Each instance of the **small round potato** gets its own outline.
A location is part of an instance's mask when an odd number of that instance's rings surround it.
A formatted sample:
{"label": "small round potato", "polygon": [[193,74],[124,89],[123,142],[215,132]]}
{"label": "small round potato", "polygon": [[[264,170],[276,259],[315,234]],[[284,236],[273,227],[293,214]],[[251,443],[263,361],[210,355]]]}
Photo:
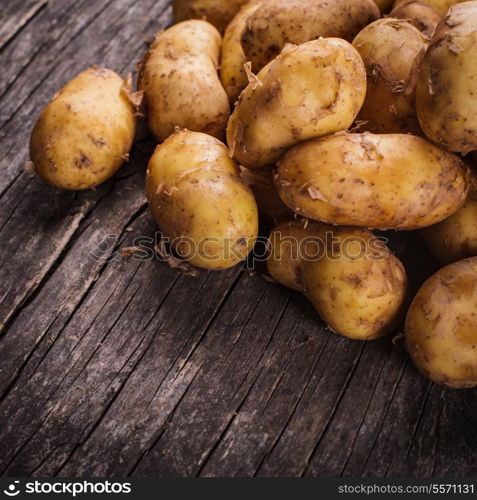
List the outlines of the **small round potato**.
{"label": "small round potato", "polygon": [[159,142],[163,141],[178,128],[201,132],[223,139],[230,112],[229,102],[218,76],[218,63],[221,46],[221,36],[214,26],[202,20],[190,20],[178,24],[158,34],[142,62],[138,83],[139,89],[144,92],[149,128]]}
{"label": "small round potato", "polygon": [[100,184],[112,176],[127,159],[134,140],[136,126],[135,109],[129,98],[130,88],[116,73],[108,69],[94,66],[87,69],[74,78],[59,92],[42,112],[32,132],[30,143],[30,156],[36,172],[47,182],[56,187],[69,190],[81,190],[91,188]]}
{"label": "small round potato", "polygon": [[469,388],[477,385],[477,256],[454,263],[442,269],[425,283],[417,294],[408,312],[405,327],[405,338],[406,346],[415,365],[432,381],[454,388]]}
{"label": "small round potato", "polygon": [[252,62],[252,70],[256,73],[272,60],[279,55],[283,48],[289,43],[299,45],[315,39],[333,37],[340,38],[351,42],[358,32],[368,24],[380,17],[380,12],[373,0],[305,0],[267,0],[248,17],[241,41],[246,60]]}
{"label": "small round potato", "polygon": [[239,10],[241,6],[245,5],[249,0],[173,0],[174,23],[190,19],[204,19],[211,23],[221,32],[223,32]]}
{"label": "small round potato", "polygon": [[302,266],[302,276],[306,293],[320,315],[332,331],[352,339],[371,340],[389,333],[398,326],[402,316],[407,294],[407,278],[403,265],[389,250],[384,243],[367,230],[356,228],[336,227],[331,229],[332,238],[328,237],[326,241],[326,255],[321,258],[309,260],[304,258]]}
{"label": "small round potato", "polygon": [[255,200],[249,188],[241,181],[237,164],[229,158],[227,148],[217,139],[202,133],[184,131],[172,135],[162,144],[157,147],[148,164],[146,189],[149,205],[153,215],[164,235],[169,238],[172,248],[182,257],[197,266],[206,269],[225,269],[233,266],[247,257],[254,245],[258,231],[258,214]]}
{"label": "small round potato", "polygon": [[460,3],[452,7],[444,19],[437,27],[423,61],[419,75],[416,94],[416,108],[422,130],[430,140],[447,150],[466,154],[477,149],[477,1]]}
{"label": "small round potato", "polygon": [[428,45],[427,40],[421,32],[407,21],[398,19],[387,18],[377,20],[363,29],[353,41],[353,45],[363,58],[367,73],[367,92],[365,101],[358,116],[359,120],[365,121],[365,125],[360,130],[378,133],[413,133],[418,135],[420,131],[415,108],[415,90],[419,68],[419,64]]}
{"label": "small round potato", "polygon": [[241,36],[246,24],[248,17],[259,7],[260,2],[257,0],[249,3],[243,7],[234,18],[227,28],[224,34],[221,54],[220,75],[221,81],[231,103],[234,104],[242,91],[249,83],[247,73],[244,66],[247,62],[241,43]]}
{"label": "small round potato", "polygon": [[429,248],[434,256],[444,265],[470,257],[477,256],[477,176],[475,172],[472,172],[471,179],[471,186],[467,200],[461,209],[447,219],[440,223],[422,230],[422,234]]}
{"label": "small round potato", "polygon": [[260,217],[267,222],[275,224],[291,219],[294,213],[284,204],[279,195],[274,182],[274,174],[272,170],[251,170],[241,167],[240,174],[243,181],[251,188],[256,200]]}
{"label": "small round potato", "polygon": [[423,228],[448,218],[464,204],[469,187],[469,169],[457,156],[439,149],[421,138],[406,134],[391,134],[377,135],[365,133],[361,134],[337,134],[298,145],[287,152],[278,167],[277,184],[281,198],[294,212],[309,218],[340,225],[362,226],[375,229],[396,229],[407,230]]}
{"label": "small round potato", "polygon": [[361,58],[354,48],[346,41],[334,38],[315,40],[298,46],[288,45],[277,58],[264,68],[242,93],[227,127],[227,140],[233,155],[241,164],[251,169],[271,166],[279,160],[286,149],[302,141],[347,129],[353,122],[364,101],[366,90],[366,78],[365,69]]}
{"label": "small round potato", "polygon": [[392,10],[389,16],[392,18],[407,19],[420,31],[429,39],[431,38],[437,26],[442,19],[439,13],[431,6],[421,1],[410,1],[399,6]]}

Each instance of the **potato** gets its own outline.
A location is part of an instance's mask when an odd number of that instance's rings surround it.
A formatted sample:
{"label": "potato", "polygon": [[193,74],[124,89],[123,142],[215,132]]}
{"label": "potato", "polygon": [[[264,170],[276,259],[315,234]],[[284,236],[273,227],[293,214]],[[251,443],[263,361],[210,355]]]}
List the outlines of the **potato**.
{"label": "potato", "polygon": [[367,92],[365,101],[358,116],[359,120],[365,121],[364,130],[380,133],[405,133],[410,132],[418,135],[420,131],[415,110],[415,90],[420,62],[428,44],[426,38],[413,26],[405,20],[388,18],[375,21],[362,30],[353,41],[353,45],[363,59],[367,73]]}
{"label": "potato", "polygon": [[190,20],[178,24],[158,34],[142,63],[138,83],[139,89],[144,91],[147,113],[148,125],[157,140],[161,143],[178,128],[201,132],[223,139],[230,111],[228,98],[220,82],[217,71],[221,45],[221,37],[217,30],[209,23],[199,20]]}
{"label": "potato", "polygon": [[366,133],[362,134],[343,134],[326,137],[298,145],[288,152],[278,166],[277,183],[280,195],[285,204],[300,215],[334,224],[358,226],[379,229],[418,229],[442,221],[457,211],[465,201],[469,186],[468,169],[458,157],[439,149],[421,138],[405,134],[393,134],[377,135]]}
{"label": "potato", "polygon": [[129,98],[131,88],[114,72],[105,68],[93,66],[79,74],[58,93],[41,113],[33,129],[30,141],[30,157],[39,176],[55,187],[70,190],[82,190],[97,186],[112,176],[127,159],[134,140],[136,126],[135,109]]}
{"label": "potato", "polygon": [[392,18],[407,19],[429,39],[431,38],[437,26],[441,20],[440,14],[431,6],[421,1],[410,1],[393,9],[389,16]]}
{"label": "potato", "polygon": [[306,293],[323,320],[327,323],[331,330],[349,338],[363,340],[371,340],[389,333],[398,326],[407,297],[407,278],[403,265],[389,250],[382,241],[378,240],[371,232],[358,228],[345,228],[335,227],[326,241],[326,255],[320,259],[303,259],[302,274]]}
{"label": "potato", "polygon": [[319,222],[301,219],[299,220],[290,220],[282,223],[273,229],[269,237],[269,254],[267,260],[267,269],[272,278],[281,284],[291,289],[305,293],[302,272],[302,266],[304,257],[308,256],[317,256],[322,247],[327,230],[332,230],[332,226],[327,225]]}
{"label": "potato", "polygon": [[437,27],[425,56],[419,75],[416,94],[416,108],[422,130],[431,141],[448,150],[465,154],[477,148],[477,1],[460,4],[452,7],[447,15]]}
{"label": "potato", "polygon": [[444,265],[469,257],[477,256],[477,176],[475,172],[472,172],[471,179],[471,188],[467,200],[461,209],[459,210],[449,218],[440,223],[422,230],[422,234],[432,254]]}
{"label": "potato", "polygon": [[239,162],[248,168],[259,168],[272,165],[280,159],[286,149],[302,141],[336,132],[348,128],[353,122],[364,101],[366,89],[366,80],[365,69],[361,58],[354,48],[345,40],[333,38],[312,41],[298,46],[288,45],[277,58],[264,68],[242,93],[227,127],[227,140],[232,153]]}
{"label": "potato", "polygon": [[243,181],[251,188],[256,200],[260,217],[265,221],[276,224],[280,222],[288,220],[293,217],[293,212],[284,204],[279,195],[275,185],[273,171],[269,170],[251,170],[241,167],[240,175]]}
{"label": "potato", "polygon": [[246,4],[249,0],[173,0],[174,23],[190,19],[204,19],[211,23],[219,30],[223,32],[241,7]]}
{"label": "potato", "polygon": [[[435,10],[442,16],[444,16],[450,7],[461,2],[467,1],[465,0],[420,0],[424,3],[430,6]],[[394,4],[394,8],[398,7],[405,4],[412,2],[412,0],[396,0]]]}
{"label": "potato", "polygon": [[286,44],[290,43],[298,45],[322,37],[335,37],[351,41],[363,27],[380,17],[380,12],[373,0],[317,0],[268,0],[259,7],[248,19],[242,35],[242,46],[247,60],[251,61],[253,71],[257,72],[278,55]]}
{"label": "potato", "polygon": [[202,133],[183,131],[170,136],[165,142],[157,147],[148,164],[146,188],[148,202],[153,215],[163,233],[170,241],[171,246],[181,257],[202,268],[211,270],[228,268],[245,259],[253,247],[258,233],[258,216],[256,202],[249,188],[241,181],[236,163],[229,158],[227,148],[217,139]]}
{"label": "potato", "polygon": [[475,257],[454,263],[442,269],[429,279],[418,292],[408,312],[405,327],[405,338],[406,346],[415,365],[432,381],[454,388],[469,388],[477,385],[477,258]]}
{"label": "potato", "polygon": [[221,81],[231,103],[234,104],[242,91],[249,83],[247,74],[244,67],[247,62],[241,43],[241,36],[246,24],[248,18],[261,4],[257,1],[253,1],[243,7],[228,26],[224,34],[221,56],[220,75]]}

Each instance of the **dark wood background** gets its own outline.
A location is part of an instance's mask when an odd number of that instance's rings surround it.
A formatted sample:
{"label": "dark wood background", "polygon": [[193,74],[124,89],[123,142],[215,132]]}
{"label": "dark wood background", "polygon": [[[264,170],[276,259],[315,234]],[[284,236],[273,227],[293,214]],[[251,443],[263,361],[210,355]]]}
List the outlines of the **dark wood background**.
{"label": "dark wood background", "polygon": [[[149,139],[137,143],[129,163],[108,183],[87,192],[62,192],[49,187],[23,167],[28,157],[29,133],[40,110],[67,81],[91,64],[103,64],[124,75],[134,68],[152,35],[172,22],[168,0],[2,0],[0,24],[0,244],[0,473],[7,475],[184,476],[452,475],[465,476],[477,473],[477,391],[455,391],[431,384],[411,365],[400,340],[393,344],[392,336],[370,343],[350,341],[328,332],[307,301],[300,295],[247,272],[243,266],[219,273],[201,272],[193,278],[160,262],[116,255],[118,249],[130,246],[138,235],[153,236],[155,231],[144,197],[144,168],[154,145]],[[425,275],[434,266],[428,258],[418,261],[419,241],[408,246],[405,258]],[[108,247],[101,244],[106,235],[117,235]],[[107,258],[92,258],[99,248]]]}

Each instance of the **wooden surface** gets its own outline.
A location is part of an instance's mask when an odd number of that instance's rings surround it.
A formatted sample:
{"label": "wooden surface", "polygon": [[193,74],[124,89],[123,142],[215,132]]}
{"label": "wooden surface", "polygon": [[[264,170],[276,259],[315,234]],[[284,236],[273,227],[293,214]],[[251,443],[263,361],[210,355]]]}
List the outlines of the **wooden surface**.
{"label": "wooden surface", "polygon": [[[142,261],[117,255],[117,250],[132,245],[136,236],[154,237],[156,228],[148,212],[143,191],[145,166],[154,145],[149,139],[136,144],[130,163],[113,179],[95,190],[76,193],[62,192],[47,186],[22,167],[28,158],[29,133],[40,110],[70,78],[93,63],[105,65],[124,75],[133,69],[145,48],[145,40],[172,21],[170,9],[165,0],[3,0],[0,34],[0,146],[1,154],[0,199],[0,408],[0,473],[8,475],[113,476],[186,476],[451,475],[466,476],[477,473],[477,391],[453,391],[427,382],[411,365],[399,339],[394,345],[391,336],[372,343],[349,341],[328,332],[304,297],[238,268],[219,273],[200,272],[196,277],[185,275],[156,259]],[[426,258],[416,266],[420,245],[417,240],[406,250],[406,261],[426,275],[434,265]]]}

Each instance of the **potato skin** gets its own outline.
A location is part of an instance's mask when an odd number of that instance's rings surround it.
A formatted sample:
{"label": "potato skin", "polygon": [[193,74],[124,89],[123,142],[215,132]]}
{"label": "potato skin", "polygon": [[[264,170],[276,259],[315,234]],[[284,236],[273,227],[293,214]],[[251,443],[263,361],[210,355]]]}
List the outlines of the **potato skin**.
{"label": "potato skin", "polygon": [[[444,16],[450,7],[459,3],[467,1],[465,0],[420,0],[424,3],[430,6],[442,16]],[[394,4],[394,8],[408,3],[413,0],[396,0]]]}
{"label": "potato skin", "polygon": [[407,297],[407,277],[402,263],[369,231],[357,228],[336,227],[332,229],[333,240],[327,238],[327,256],[320,259],[303,260],[302,274],[306,294],[320,315],[332,331],[352,339],[371,340],[389,333],[398,326]]}
{"label": "potato skin", "polygon": [[468,388],[477,386],[477,258],[475,257],[454,263],[440,270],[425,283],[415,297],[408,312],[405,327],[405,340],[407,349],[415,365],[432,381],[454,388]]}
{"label": "potato skin", "polygon": [[240,166],[240,178],[251,188],[256,200],[260,217],[264,220],[270,223],[275,224],[291,219],[294,213],[284,204],[279,195],[274,182],[274,173],[270,170],[250,170]]}
{"label": "potato skin", "polygon": [[138,88],[144,92],[149,128],[159,142],[163,141],[175,131],[176,127],[206,133],[223,140],[230,111],[228,98],[220,82],[217,71],[221,45],[221,35],[209,22],[198,20],[185,21],[157,34],[156,39],[149,49],[142,63],[138,81]]}
{"label": "potato skin", "polygon": [[389,18],[377,20],[363,29],[353,41],[353,45],[363,59],[367,73],[367,92],[365,101],[357,118],[366,122],[362,129],[377,133],[405,133],[409,132],[418,135],[420,131],[415,109],[415,90],[420,62],[428,44],[426,38],[413,26],[408,21]]}
{"label": "potato skin", "polygon": [[302,141],[336,132],[348,128],[353,122],[365,98],[366,86],[365,69],[361,58],[354,48],[346,41],[334,38],[315,40],[298,46],[288,45],[277,58],[264,68],[242,93],[227,127],[227,140],[233,155],[241,164],[251,169],[271,166],[279,160],[286,149]]}
{"label": "potato skin", "polygon": [[465,154],[477,149],[477,2],[467,2],[452,7],[445,18],[437,27],[423,61],[418,80],[416,96],[416,108],[422,130],[431,141],[448,150]]}
{"label": "potato skin", "polygon": [[129,90],[119,75],[109,69],[93,66],[78,75],[57,93],[40,115],[33,129],[30,141],[30,157],[39,176],[55,187],[70,190],[81,190],[91,188],[100,184],[112,176],[121,166],[127,158],[133,143],[136,126],[135,109],[128,99],[127,94]]}
{"label": "potato skin", "polygon": [[[227,148],[217,139],[202,133],[184,131],[172,135],[162,144],[157,147],[148,164],[146,183],[147,198],[153,215],[164,235],[170,239],[172,246],[181,256],[197,266],[206,269],[226,269],[245,259],[253,247],[258,233],[258,216],[256,202],[249,188],[240,179],[237,164],[229,158]],[[231,250],[236,249],[236,254],[227,250],[227,244]]]}
{"label": "potato skin", "polygon": [[306,0],[268,0],[249,16],[241,39],[243,50],[247,60],[251,61],[253,71],[257,72],[279,55],[282,49],[289,43],[299,45],[321,37],[325,38],[332,37],[341,38],[351,42],[358,32],[365,26],[380,17],[380,12],[373,0]]}
{"label": "potato skin", "polygon": [[421,1],[409,1],[393,9],[389,15],[392,18],[406,19],[411,21],[411,23],[429,39],[431,38],[437,26],[442,19],[440,14],[431,6]]}
{"label": "potato skin", "polygon": [[246,4],[249,0],[172,0],[173,8],[174,22],[178,23],[185,20],[192,19],[204,19],[213,25],[222,33],[242,6]]}
{"label": "potato skin", "polygon": [[220,75],[221,81],[231,103],[234,104],[242,91],[249,83],[247,75],[243,64],[247,63],[247,59],[243,51],[241,43],[241,36],[246,24],[248,18],[260,5],[260,1],[256,0],[244,5],[227,27],[224,34],[221,54]]}
{"label": "potato skin", "polygon": [[477,176],[475,172],[471,172],[471,186],[468,197],[463,207],[450,217],[440,223],[422,230],[422,234],[432,254],[444,265],[470,257],[477,256]]}
{"label": "potato skin", "polygon": [[295,212],[306,217],[340,225],[362,226],[377,229],[397,229],[406,230],[422,228],[442,221],[457,211],[465,201],[469,187],[468,169],[458,157],[439,149],[421,138],[405,134],[391,134],[377,135],[366,133],[330,136],[301,144],[290,150],[279,164],[276,180],[281,198]]}

